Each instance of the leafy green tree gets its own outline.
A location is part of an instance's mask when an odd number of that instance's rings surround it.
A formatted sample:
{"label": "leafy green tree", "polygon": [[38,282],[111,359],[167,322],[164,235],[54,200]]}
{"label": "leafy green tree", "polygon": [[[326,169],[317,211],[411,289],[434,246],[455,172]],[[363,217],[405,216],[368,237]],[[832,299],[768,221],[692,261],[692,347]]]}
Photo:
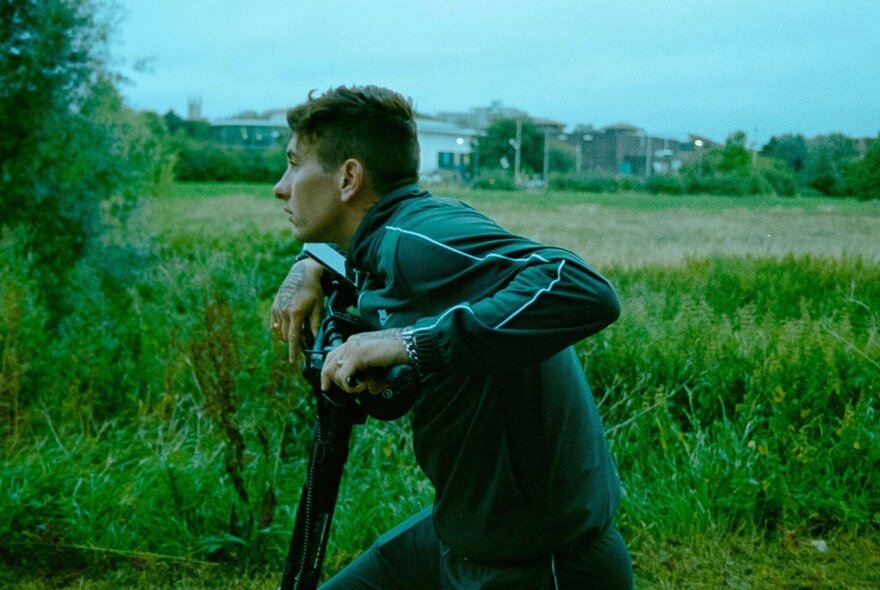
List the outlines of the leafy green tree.
{"label": "leafy green tree", "polygon": [[801,135],[786,134],[786,135],[771,137],[770,141],[762,148],[761,155],[779,160],[785,163],[797,174],[803,170],[808,151],[806,139]]}
{"label": "leafy green tree", "polygon": [[862,199],[880,199],[880,137],[871,145],[863,159],[851,163],[846,170],[845,175],[849,186],[854,194]]}
{"label": "leafy green tree", "polygon": [[159,122],[126,109],[115,86],[116,81],[106,67],[105,50],[109,32],[107,22],[99,17],[105,7],[94,0],[0,0],[0,211],[0,227],[14,228],[24,238],[35,268],[44,278],[61,280],[102,231],[108,214],[119,219],[130,209],[141,192],[162,178],[161,168],[168,155],[163,150]]}
{"label": "leafy green tree", "polygon": [[[486,130],[485,137],[480,139],[480,159],[481,167],[488,169],[496,169],[504,167],[501,163],[503,158],[512,169],[515,161],[515,142],[517,121],[510,119],[501,119],[492,123]],[[527,121],[523,121],[521,135],[521,171],[527,174],[543,170],[544,134],[533,124]]]}
{"label": "leafy green tree", "polygon": [[184,119],[177,115],[173,110],[169,110],[163,117],[164,121],[169,133],[173,135],[180,135],[197,140],[205,141],[213,139],[211,125],[206,121]]}
{"label": "leafy green tree", "polygon": [[[684,192],[733,195],[772,194],[790,196],[795,194],[797,185],[794,174],[783,162],[767,157],[754,154],[747,149],[747,135],[742,132],[735,132],[728,137],[724,147],[707,150],[701,158],[688,163],[681,170]],[[648,190],[659,190],[664,185]]]}
{"label": "leafy green tree", "polygon": [[728,137],[725,147],[720,150],[720,160],[718,163],[718,170],[723,173],[733,174],[745,176],[749,175],[752,171],[752,156],[746,147],[747,137],[744,132],[735,132]]}
{"label": "leafy green tree", "polygon": [[575,149],[570,145],[566,143],[551,145],[549,151],[549,165],[551,173],[561,173],[566,174],[574,171],[576,164],[576,158]]}
{"label": "leafy green tree", "polygon": [[802,175],[802,182],[826,195],[837,196],[845,195],[848,191],[845,174],[845,169],[858,155],[854,139],[840,133],[826,135],[822,135],[811,138],[807,141],[808,150],[807,157]]}

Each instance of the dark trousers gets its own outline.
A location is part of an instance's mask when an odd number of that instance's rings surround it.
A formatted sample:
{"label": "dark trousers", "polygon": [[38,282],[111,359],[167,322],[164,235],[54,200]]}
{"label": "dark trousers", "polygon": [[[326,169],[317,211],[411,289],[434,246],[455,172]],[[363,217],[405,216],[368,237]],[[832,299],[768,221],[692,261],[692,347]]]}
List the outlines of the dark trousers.
{"label": "dark trousers", "polygon": [[486,590],[490,589],[517,590],[630,590],[633,586],[632,566],[627,548],[618,530],[613,524],[598,535],[567,551],[545,557],[512,563],[482,562],[455,555],[439,540],[433,525],[431,508],[419,513],[380,537],[372,547],[323,586],[320,590]]}

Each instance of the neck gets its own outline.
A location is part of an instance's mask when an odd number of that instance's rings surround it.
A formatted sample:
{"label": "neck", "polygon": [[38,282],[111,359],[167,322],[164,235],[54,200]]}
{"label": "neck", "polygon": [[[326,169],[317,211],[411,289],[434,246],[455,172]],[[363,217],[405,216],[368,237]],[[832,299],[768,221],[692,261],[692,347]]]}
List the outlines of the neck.
{"label": "neck", "polygon": [[340,235],[336,243],[344,252],[348,252],[353,237],[367,213],[378,201],[380,196],[371,192],[359,195],[357,202],[351,203],[351,207],[343,218],[340,223]]}

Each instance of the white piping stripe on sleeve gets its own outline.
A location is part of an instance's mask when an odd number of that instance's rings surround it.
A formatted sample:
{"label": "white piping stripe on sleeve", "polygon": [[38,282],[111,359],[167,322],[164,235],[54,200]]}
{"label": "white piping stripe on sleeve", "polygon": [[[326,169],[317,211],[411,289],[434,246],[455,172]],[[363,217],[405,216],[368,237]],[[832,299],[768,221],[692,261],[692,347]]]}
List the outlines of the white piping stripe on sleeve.
{"label": "white piping stripe on sleeve", "polygon": [[462,251],[422,234],[394,226],[387,226],[386,229],[400,233],[410,235],[424,240],[437,246],[476,261],[481,261],[490,258],[496,258],[513,262],[526,262],[533,259],[536,259],[542,262],[550,262],[540,254],[534,253],[525,258],[512,258],[499,254],[491,253],[481,258]]}
{"label": "white piping stripe on sleeve", "polygon": [[[540,290],[527,302],[494,326],[494,329],[499,329],[518,315],[538,299],[544,293],[551,291],[554,286],[561,280],[561,273],[566,261],[562,260],[557,270],[557,277],[546,287]],[[476,314],[470,306],[471,305],[465,303],[456,305],[446,310],[431,325],[413,329],[414,333],[430,330],[437,326],[444,317],[456,309],[464,309],[476,317]]]}
{"label": "white piping stripe on sleeve", "polygon": [[468,304],[458,304],[448,309],[444,312],[436,319],[434,323],[429,326],[425,326],[418,328],[413,329],[413,333],[416,333],[432,329],[439,324],[442,319],[453,311],[457,309],[463,309],[469,312],[476,317],[476,314]]}
{"label": "white piping stripe on sleeve", "polygon": [[553,585],[553,590],[559,590],[558,580],[556,570],[555,555],[551,555],[551,570]]}
{"label": "white piping stripe on sleeve", "polygon": [[[481,258],[459,250],[423,234],[394,226],[386,226],[386,229],[421,239],[441,248],[475,261],[481,261],[490,258],[496,258],[512,262],[527,262],[531,260],[537,260],[541,262],[549,263],[550,261],[539,254],[534,253],[525,258],[513,258],[498,254],[491,253]],[[527,308],[539,298],[541,294],[548,292],[561,280],[561,273],[566,261],[562,260],[557,270],[557,277],[546,287],[538,291],[531,299],[518,309],[513,312],[493,328],[498,330]],[[429,326],[413,329],[414,333],[426,331],[434,328],[447,315],[457,309],[464,309],[476,317],[475,311],[466,303],[453,306],[445,311]]]}
{"label": "white piping stripe on sleeve", "polygon": [[561,273],[566,261],[564,259],[560,264],[557,270],[557,277],[546,287],[538,291],[531,300],[530,300],[510,315],[494,328],[499,329],[514,318],[520,313],[537,300],[542,294],[550,291],[561,279]]}

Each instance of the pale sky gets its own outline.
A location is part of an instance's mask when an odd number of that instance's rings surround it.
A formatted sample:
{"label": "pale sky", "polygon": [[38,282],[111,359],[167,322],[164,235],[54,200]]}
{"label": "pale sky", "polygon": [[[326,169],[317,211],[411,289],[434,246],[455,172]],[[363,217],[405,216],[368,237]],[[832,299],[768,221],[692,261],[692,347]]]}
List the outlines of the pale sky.
{"label": "pale sky", "polygon": [[667,0],[616,2],[549,0],[526,2],[491,0],[117,0],[123,9],[112,48],[116,68],[130,80],[122,90],[132,108],[185,115],[188,97],[201,97],[203,114],[211,120],[244,111],[286,108],[303,101],[311,89],[323,90],[342,84],[376,84],[390,87],[412,98],[419,112],[462,111],[494,101],[572,126],[581,123],[598,127],[623,122],[642,127],[651,135],[683,138],[690,132],[722,141],[731,131],[744,130],[752,142],[765,143],[770,136],[786,133],[818,134],[840,132],[853,136],[877,136],[880,125],[880,0]]}

